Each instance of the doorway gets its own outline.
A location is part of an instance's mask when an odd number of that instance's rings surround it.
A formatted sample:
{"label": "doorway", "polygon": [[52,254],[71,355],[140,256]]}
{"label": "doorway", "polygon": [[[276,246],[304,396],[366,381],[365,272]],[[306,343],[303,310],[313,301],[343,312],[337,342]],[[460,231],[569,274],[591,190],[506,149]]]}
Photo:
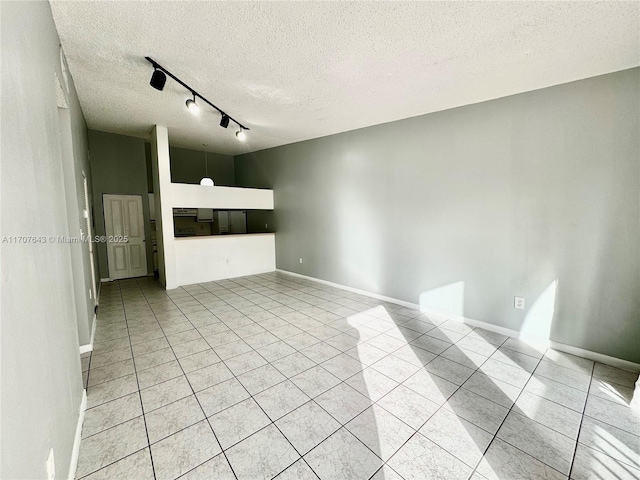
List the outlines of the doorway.
{"label": "doorway", "polygon": [[111,280],[143,276],[147,276],[147,265],[144,226],[142,195],[121,195],[103,194],[103,200],[109,276]]}

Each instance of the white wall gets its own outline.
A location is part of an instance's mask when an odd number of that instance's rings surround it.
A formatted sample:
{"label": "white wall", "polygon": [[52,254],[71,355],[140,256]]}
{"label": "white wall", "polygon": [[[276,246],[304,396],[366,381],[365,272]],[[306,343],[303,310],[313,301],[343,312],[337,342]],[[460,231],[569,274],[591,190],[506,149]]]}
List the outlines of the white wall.
{"label": "white wall", "polygon": [[172,289],[177,287],[175,269],[174,235],[170,163],[168,137],[168,129],[163,126],[155,126],[151,133],[151,157],[156,219],[155,223],[158,252],[159,279],[166,289]]}
{"label": "white wall", "polygon": [[275,271],[275,234],[265,234],[231,235],[177,238],[174,245],[177,276],[177,285],[188,285],[248,275]]}
{"label": "white wall", "polygon": [[[268,272],[275,270],[275,234],[254,234],[177,238],[171,239],[176,274],[175,286],[187,285]],[[273,190],[229,187],[208,187],[197,185],[171,183],[171,201],[173,207],[229,209],[258,209],[269,210],[274,208]],[[167,289],[173,283],[167,279]],[[165,259],[168,251],[165,247]]]}
{"label": "white wall", "polygon": [[173,207],[194,208],[194,207],[203,208],[230,209],[255,209],[272,210],[274,206],[273,190],[263,189],[228,187],[205,187],[198,185],[171,183]]}

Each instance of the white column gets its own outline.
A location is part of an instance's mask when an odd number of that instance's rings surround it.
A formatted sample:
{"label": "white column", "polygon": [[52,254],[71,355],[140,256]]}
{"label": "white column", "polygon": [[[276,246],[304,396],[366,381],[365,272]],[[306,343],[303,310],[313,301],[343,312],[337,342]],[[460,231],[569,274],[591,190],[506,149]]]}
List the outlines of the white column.
{"label": "white column", "polygon": [[158,252],[159,274],[160,280],[167,290],[177,288],[177,280],[175,258],[175,246],[172,202],[171,174],[168,135],[167,127],[157,125],[152,129],[151,136],[152,170],[153,178],[155,207],[156,211],[156,225]]}

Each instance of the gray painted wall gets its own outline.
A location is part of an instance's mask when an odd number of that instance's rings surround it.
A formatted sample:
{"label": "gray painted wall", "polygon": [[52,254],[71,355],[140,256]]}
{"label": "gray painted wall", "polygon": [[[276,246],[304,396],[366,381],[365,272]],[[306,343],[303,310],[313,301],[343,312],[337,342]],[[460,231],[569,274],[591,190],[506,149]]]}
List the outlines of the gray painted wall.
{"label": "gray painted wall", "polygon": [[[150,225],[147,174],[144,139],[98,131],[90,130],[88,134],[92,174],[96,235],[105,235],[105,228],[102,198],[103,194],[121,194],[142,195],[147,255],[147,269],[149,273],[153,273],[152,241],[150,241],[151,229]],[[100,278],[109,278],[106,243],[97,243]]]}
{"label": "gray painted wall", "polygon": [[274,211],[270,210],[247,210],[247,231],[251,233],[272,233],[277,231]]}
{"label": "gray painted wall", "polygon": [[[60,135],[63,161],[63,166],[69,223],[69,236],[74,237],[81,235],[88,238],[89,234],[83,212],[85,205],[83,171],[87,178],[89,194],[89,210],[93,210],[91,191],[91,173],[88,154],[87,128],[77,96],[73,80],[69,77],[69,93],[67,97],[68,108],[59,108]],[[75,299],[78,322],[78,333],[80,345],[90,345],[93,326],[95,299],[89,292],[93,287],[91,267],[91,256],[88,243],[76,243],[70,245],[72,260]],[[97,278],[97,253],[94,249],[94,258]],[[99,277],[94,280],[97,289],[99,282]]]}
{"label": "gray painted wall", "polygon": [[[552,340],[640,363],[640,272],[639,253],[640,237],[639,68],[536,91],[236,157],[236,181],[240,185],[275,189],[277,267],[416,303],[432,304],[430,292],[448,285],[462,295],[462,312],[465,316],[516,330],[537,323],[546,289],[557,280],[551,336]],[[527,304],[525,311],[513,309],[514,296],[525,296]]]}
{"label": "gray painted wall", "polygon": [[[82,379],[78,348],[78,333],[71,261],[71,250],[68,244],[3,244],[1,248],[2,258],[1,352],[0,365],[2,415],[0,421],[2,462],[0,469],[0,478],[46,478],[45,462],[50,448],[55,448],[56,478],[67,478],[82,394]],[[48,2],[1,2],[1,104],[1,203],[2,236],[23,235],[63,236],[69,234],[70,227],[65,196],[59,122],[54,79],[54,70],[61,77],[59,43]],[[71,123],[77,126],[84,123],[75,98],[70,104]]]}

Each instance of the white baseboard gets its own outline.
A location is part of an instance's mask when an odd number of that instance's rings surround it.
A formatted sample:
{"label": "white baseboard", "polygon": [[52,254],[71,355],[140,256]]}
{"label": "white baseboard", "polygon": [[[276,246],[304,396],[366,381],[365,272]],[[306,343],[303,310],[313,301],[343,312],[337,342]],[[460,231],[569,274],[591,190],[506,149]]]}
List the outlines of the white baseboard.
{"label": "white baseboard", "polygon": [[79,348],[79,353],[81,354],[91,352],[93,349],[94,340],[95,336],[97,320],[97,318],[95,312],[93,318],[92,331],[90,341],[90,343],[86,345],[81,345]]}
{"label": "white baseboard", "polygon": [[640,364],[621,359],[614,357],[572,346],[553,341],[550,341],[550,348],[585,358],[601,363],[622,369],[634,372],[640,372]]}
{"label": "white baseboard", "polygon": [[280,269],[276,269],[276,272],[278,272],[297,277],[309,280],[343,290],[371,297],[383,301],[393,303],[417,310],[420,309],[419,305],[409,302],[385,296],[343,285],[320,279],[284,270]]}
{"label": "white baseboard", "polygon": [[82,428],[87,404],[87,396],[86,391],[87,390],[83,389],[82,399],[76,428],[76,432],[73,447],[69,470],[69,480],[74,480],[76,472],[77,467],[80,448]]}
{"label": "white baseboard", "polygon": [[102,283],[106,283],[111,282],[111,279],[109,278],[101,278],[100,281]]}
{"label": "white baseboard", "polygon": [[524,336],[521,332],[467,317],[422,308],[417,304],[373,293],[324,280],[276,268],[277,272],[305,279],[347,291],[371,297],[380,300],[393,303],[424,312],[429,315],[448,319],[511,337],[519,339],[529,344],[539,347],[549,347],[562,352],[571,354],[629,371],[640,372],[640,364],[595,352],[546,339]]}
{"label": "white baseboard", "polygon": [[95,300],[95,306],[99,306],[99,302],[101,290],[102,280],[97,286],[97,290]]}

